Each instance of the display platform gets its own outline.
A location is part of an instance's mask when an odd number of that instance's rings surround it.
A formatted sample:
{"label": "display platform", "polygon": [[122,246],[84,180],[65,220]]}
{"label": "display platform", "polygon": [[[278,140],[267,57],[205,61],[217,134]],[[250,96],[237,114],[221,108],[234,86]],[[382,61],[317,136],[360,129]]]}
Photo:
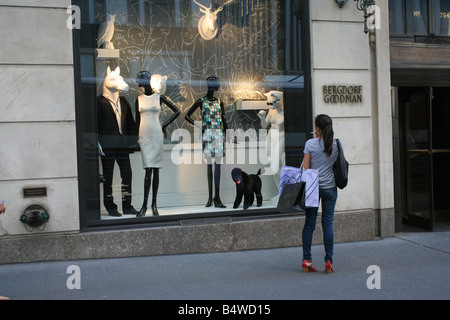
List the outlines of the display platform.
{"label": "display platform", "polygon": [[[223,204],[228,208],[223,208],[207,207],[198,205],[188,206],[172,207],[164,208],[165,207],[158,208],[159,216],[166,216],[184,214],[198,214],[211,212],[216,213],[226,211],[243,211],[242,204],[239,208],[233,209],[233,203],[227,203],[229,202]],[[258,209],[266,209],[275,208],[278,206],[271,204],[270,198],[269,200],[263,201],[262,207],[257,207],[255,204],[244,211],[248,211]],[[106,211],[101,213],[101,220],[131,218],[131,215],[122,215],[121,217],[117,217],[109,216]],[[151,207],[149,207],[145,216],[146,217],[152,217]],[[138,210],[141,208],[136,208],[134,209]]]}

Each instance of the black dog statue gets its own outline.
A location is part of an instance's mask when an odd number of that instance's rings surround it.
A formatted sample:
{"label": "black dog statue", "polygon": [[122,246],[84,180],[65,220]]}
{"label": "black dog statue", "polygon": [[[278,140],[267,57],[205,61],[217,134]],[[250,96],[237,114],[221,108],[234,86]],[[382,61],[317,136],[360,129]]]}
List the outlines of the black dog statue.
{"label": "black dog statue", "polygon": [[242,197],[244,197],[244,205],[243,209],[245,210],[253,204],[255,196],[257,200],[257,207],[261,207],[263,199],[261,192],[262,186],[262,182],[259,176],[261,173],[261,168],[256,174],[248,174],[239,168],[234,168],[231,173],[232,178],[235,183],[236,187],[236,196],[235,201],[233,207],[234,209],[238,208],[242,200]]}

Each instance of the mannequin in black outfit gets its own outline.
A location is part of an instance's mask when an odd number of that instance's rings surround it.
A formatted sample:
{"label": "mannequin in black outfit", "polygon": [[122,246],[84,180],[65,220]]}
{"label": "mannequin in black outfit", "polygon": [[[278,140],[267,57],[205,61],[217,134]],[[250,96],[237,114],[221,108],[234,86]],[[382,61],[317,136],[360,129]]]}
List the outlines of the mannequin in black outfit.
{"label": "mannequin in black outfit", "polygon": [[122,126],[123,134],[119,133],[116,117],[108,99],[102,95],[97,98],[98,124],[98,132],[100,144],[104,153],[101,157],[101,161],[105,178],[103,185],[104,201],[104,205],[110,216],[121,216],[117,209],[117,205],[113,202],[113,193],[112,187],[114,167],[115,161],[119,165],[122,182],[122,206],[124,214],[136,214],[137,212],[131,204],[131,199],[132,193],[131,191],[132,173],[129,156],[130,153],[134,152],[134,147],[137,143],[137,131],[130,106],[124,97],[120,97],[122,113]]}
{"label": "mannequin in black outfit", "polygon": [[[149,193],[151,185],[152,183],[152,202],[151,206],[153,215],[158,217],[159,215],[156,202],[159,184],[159,168],[153,167],[145,168],[144,193],[144,201],[139,213],[135,216],[140,217],[144,216],[147,210],[147,206]],[[146,96],[150,96],[154,94],[154,92],[150,84],[151,74],[147,71],[142,71],[138,73],[137,78],[138,86],[144,88],[144,93]],[[167,126],[175,120],[179,116],[180,112],[178,108],[162,94],[160,97],[160,105],[164,104],[170,108],[174,113],[170,119],[169,119],[163,124],[162,129],[165,138],[166,136],[166,130]],[[138,100],[136,101],[135,109],[136,107],[137,129],[140,125],[140,116]],[[153,182],[152,179],[152,174],[153,176]]]}
{"label": "mannequin in black outfit", "polygon": [[[224,111],[224,107],[223,102],[218,99],[214,97],[214,92],[219,90],[220,86],[218,77],[207,77],[207,82],[208,90],[206,96],[196,101],[185,116],[186,120],[193,125],[195,125],[194,121],[192,120],[191,116],[199,107],[202,111],[204,101],[213,102],[219,102],[220,106],[221,120],[222,122],[223,138],[224,141],[227,127]],[[221,208],[226,208],[226,206],[222,204],[219,193],[220,188],[221,164],[217,163],[217,159],[215,159],[214,168],[214,176],[215,194],[213,199],[212,196],[212,191],[213,171],[212,167],[211,157],[206,158],[207,162],[208,160],[207,167],[208,195],[208,200],[205,207],[211,207],[214,200],[214,206]],[[203,111],[202,114],[202,135],[205,130],[205,120],[203,117]],[[223,157],[223,154],[215,156]]]}

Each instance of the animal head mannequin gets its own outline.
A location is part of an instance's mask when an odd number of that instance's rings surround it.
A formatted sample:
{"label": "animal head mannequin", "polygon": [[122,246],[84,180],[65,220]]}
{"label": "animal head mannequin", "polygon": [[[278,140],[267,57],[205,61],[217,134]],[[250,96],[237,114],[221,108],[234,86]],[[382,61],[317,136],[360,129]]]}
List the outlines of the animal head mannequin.
{"label": "animal head mannequin", "polygon": [[107,68],[107,74],[104,80],[103,87],[103,94],[107,94],[111,95],[118,94],[118,92],[128,92],[129,88],[128,84],[124,81],[123,77],[120,74],[120,68],[118,67],[113,71],[112,72],[109,66]]}
{"label": "animal head mannequin", "polygon": [[223,6],[233,1],[234,0],[230,0],[224,3],[224,4],[214,11],[212,9],[212,4],[208,7],[199,3],[195,0],[193,1],[200,7],[200,11],[204,14],[199,20],[198,27],[199,32],[202,38],[206,40],[214,39],[218,32],[217,17],[218,13],[223,10]]}
{"label": "animal head mannequin", "polygon": [[162,76],[158,74],[153,74],[151,77],[150,84],[153,91],[158,94],[162,95],[165,93],[166,89],[166,84],[167,76]]}
{"label": "animal head mannequin", "polygon": [[279,91],[271,91],[269,92],[264,94],[267,98],[267,105],[272,109],[274,109],[281,105],[281,102],[283,97],[283,93]]}

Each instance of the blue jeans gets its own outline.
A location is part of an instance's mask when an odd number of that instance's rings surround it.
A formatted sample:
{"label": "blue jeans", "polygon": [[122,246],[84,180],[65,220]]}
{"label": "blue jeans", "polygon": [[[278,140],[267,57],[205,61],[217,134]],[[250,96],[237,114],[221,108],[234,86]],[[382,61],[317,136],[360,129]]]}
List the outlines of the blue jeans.
{"label": "blue jeans", "polygon": [[[337,198],[337,187],[329,189],[319,189],[319,195],[322,205],[322,219],[323,239],[325,251],[325,262],[329,261],[332,262],[334,242],[333,220],[334,216],[334,211]],[[313,233],[315,229],[318,207],[313,208],[308,208],[305,210],[306,218],[302,234],[303,260],[307,260],[311,261],[311,249]]]}

